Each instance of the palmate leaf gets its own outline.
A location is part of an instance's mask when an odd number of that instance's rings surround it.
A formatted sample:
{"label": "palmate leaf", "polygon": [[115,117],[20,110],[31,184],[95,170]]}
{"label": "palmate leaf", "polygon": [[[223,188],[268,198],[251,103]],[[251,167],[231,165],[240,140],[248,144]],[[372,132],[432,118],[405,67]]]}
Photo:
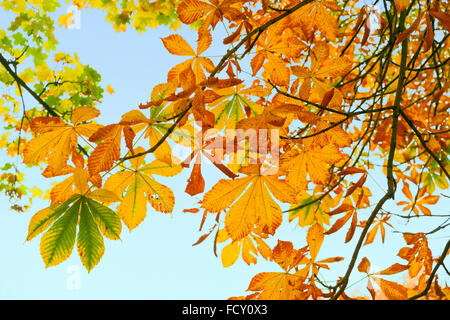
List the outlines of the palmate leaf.
{"label": "palmate leaf", "polygon": [[316,221],[323,225],[324,224],[329,224],[330,216],[326,214],[323,208],[325,206],[323,200],[322,202],[316,201],[316,197],[305,194],[299,201],[298,203],[291,206],[289,214],[289,221],[292,221],[298,217],[298,222],[301,227],[305,227],[312,224]]}
{"label": "palmate leaf", "polygon": [[44,231],[49,228],[49,226],[65,212],[70,204],[74,201],[77,196],[75,195],[64,202],[64,203],[49,207],[39,211],[32,218],[29,224],[28,233],[26,241],[29,241]]}
{"label": "palmate leaf", "polygon": [[[147,203],[149,202],[156,211],[167,213],[172,212],[174,206],[175,200],[172,190],[156,181],[152,175],[173,176],[177,174],[181,171],[181,166],[167,163],[157,159],[149,164],[143,165],[144,155],[130,160],[133,170],[127,170],[116,173],[108,178],[104,185],[104,189],[111,191],[121,198],[121,203],[117,206],[118,214],[130,231],[140,225],[147,215]],[[136,153],[145,151],[141,146],[135,149]]]}
{"label": "palmate leaf", "polygon": [[91,213],[90,209],[87,205],[86,199],[82,199],[82,204],[80,212],[80,217],[79,230],[77,240],[77,246],[79,255],[82,262],[85,267],[89,271],[96,265],[97,265],[103,255],[105,250],[103,238],[96,223],[94,222],[93,215],[95,211]]}
{"label": "palmate leaf", "polygon": [[119,216],[112,210],[96,201],[91,199],[86,200],[90,211],[93,213],[93,217],[94,221],[98,226],[102,234],[106,237],[112,240],[116,240],[120,239],[120,235],[122,226]]}
{"label": "palmate leaf", "polygon": [[71,255],[75,241],[78,217],[81,203],[81,199],[78,198],[72,206],[66,210],[64,214],[58,219],[42,237],[40,245],[40,250],[42,258],[46,266],[47,267],[56,265],[65,260]]}
{"label": "palmate leaf", "polygon": [[91,123],[83,123],[86,121],[94,119],[100,114],[97,109],[90,107],[79,107],[73,110],[71,119],[72,125],[66,123],[58,117],[36,117],[30,122],[30,127],[34,134],[40,134],[27,143],[24,150],[24,163],[29,164],[36,164],[46,160],[51,168],[58,170],[64,169],[66,163],[76,146],[77,146],[78,136],[84,136],[88,137],[98,129],[99,125]]}
{"label": "palmate leaf", "polygon": [[208,105],[213,108],[211,110],[215,115],[215,120],[216,128],[220,130],[225,127],[234,127],[238,122],[247,117],[247,112],[254,116],[262,112],[262,108],[256,103],[243,97],[238,90],[243,89],[239,86],[217,90],[215,91],[222,97]]}
{"label": "palmate leaf", "polygon": [[[77,194],[71,197],[64,203],[41,210],[33,216],[30,222],[28,235],[26,240],[28,241],[48,229],[44,234],[41,240],[40,249],[41,255],[46,267],[57,265],[67,259],[71,254],[76,240],[77,242],[77,248],[82,262],[88,271],[97,265],[104,253],[104,247],[103,236],[112,239],[119,239],[121,231],[121,222],[119,217],[114,211],[94,200],[90,199],[83,195]],[[77,228],[79,220],[78,235],[77,237]]]}
{"label": "palmate leaf", "polygon": [[256,224],[265,234],[274,234],[276,230],[282,222],[282,212],[279,206],[273,198],[282,202],[295,203],[295,191],[286,183],[273,176],[264,176],[260,174],[259,167],[251,165],[240,170],[243,173],[248,174],[248,177],[239,178],[234,180],[228,180],[222,179],[209,191],[205,195],[201,206],[210,212],[219,212],[228,208],[225,218],[225,228],[230,237],[234,242],[242,239],[252,232]]}

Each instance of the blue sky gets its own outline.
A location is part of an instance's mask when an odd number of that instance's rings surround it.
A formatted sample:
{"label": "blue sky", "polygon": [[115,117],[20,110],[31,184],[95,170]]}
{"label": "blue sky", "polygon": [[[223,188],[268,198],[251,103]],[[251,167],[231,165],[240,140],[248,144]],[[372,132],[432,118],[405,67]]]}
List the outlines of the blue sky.
{"label": "blue sky", "polygon": [[[240,259],[231,267],[224,269],[220,260],[214,256],[212,248],[212,237],[198,246],[191,247],[200,235],[198,229],[202,214],[183,213],[181,209],[195,207],[200,197],[190,197],[183,192],[191,170],[185,170],[174,179],[159,179],[174,190],[176,202],[173,214],[166,215],[155,212],[149,208],[146,220],[130,234],[125,227],[120,241],[105,240],[106,252],[99,264],[89,274],[84,270],[75,249],[70,258],[60,265],[46,269],[39,254],[39,238],[24,244],[29,219],[37,211],[48,206],[48,201],[37,199],[27,213],[17,213],[9,209],[10,204],[4,195],[0,195],[0,298],[5,299],[225,299],[231,296],[243,295],[252,277],[259,272],[282,270],[275,264],[259,259],[257,265],[248,266]],[[89,10],[81,12],[81,29],[57,29],[56,36],[59,41],[58,51],[78,54],[82,62],[90,65],[101,74],[104,86],[111,84],[115,91],[113,95],[106,93],[102,104],[97,107],[103,112],[98,122],[105,124],[116,122],[122,114],[148,100],[152,87],[165,81],[169,68],[183,59],[170,55],[163,46],[160,38],[175,32],[165,27],[139,34],[131,29],[125,33],[116,33],[100,11]],[[378,234],[375,245],[364,247],[358,260],[364,256],[372,257],[371,263],[382,270],[394,262],[404,263],[401,259],[395,257],[400,247],[404,245],[401,235],[387,233],[387,244],[381,244]],[[358,230],[355,239],[347,245],[342,245],[342,235],[327,237],[319,257],[348,256],[354,247],[360,230]],[[297,226],[295,222],[288,224],[286,219],[274,238],[292,241],[297,249],[305,245],[305,230]],[[380,173],[369,176],[367,185],[375,196],[373,202],[383,195],[386,183]],[[49,183],[36,168],[26,170],[26,184],[30,186],[37,185],[44,189]],[[419,223],[414,220],[400,230],[429,231],[436,225],[437,218],[426,218]],[[207,191],[224,175],[212,166],[204,166]],[[444,231],[431,237],[430,244],[435,256],[441,251],[449,234]],[[340,263],[335,273],[323,274],[324,280],[335,280],[337,275],[342,275],[347,265],[346,261]],[[195,47],[196,35],[187,27],[177,31]],[[448,214],[448,202],[443,197],[436,208],[436,213]],[[214,56],[223,54],[223,47],[214,45],[205,53]],[[72,288],[70,282],[79,271],[80,278],[79,287]],[[351,280],[355,281],[363,277],[355,270]],[[58,13],[63,13],[68,8],[64,4]],[[0,22],[4,19],[4,12],[0,11]],[[2,152],[0,164],[4,162],[5,156]],[[391,201],[385,209],[394,208]],[[400,219],[394,217],[392,221],[397,224]]]}

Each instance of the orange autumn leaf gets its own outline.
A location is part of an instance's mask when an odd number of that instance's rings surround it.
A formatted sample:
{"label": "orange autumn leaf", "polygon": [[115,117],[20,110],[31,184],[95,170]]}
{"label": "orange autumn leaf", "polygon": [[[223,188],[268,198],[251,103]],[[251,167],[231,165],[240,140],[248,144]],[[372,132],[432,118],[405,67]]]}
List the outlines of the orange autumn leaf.
{"label": "orange autumn leaf", "polygon": [[[1,71],[0,119],[4,124],[0,144],[5,156],[14,159],[0,164],[0,191],[12,200],[10,208],[20,213],[48,199],[50,206],[37,212],[30,221],[28,241],[43,232],[41,254],[46,266],[56,265],[69,257],[76,242],[81,261],[88,271],[98,264],[105,251],[104,238],[119,239],[122,221],[131,232],[144,223],[159,223],[150,216],[169,214],[172,219],[194,219],[194,226],[184,225],[187,229],[201,232],[187,242],[209,247],[225,269],[238,264],[259,264],[261,259],[279,269],[256,274],[250,282],[248,295],[232,299],[376,300],[414,298],[444,300],[450,298],[450,289],[443,277],[442,259],[448,252],[448,240],[441,236],[449,226],[441,209],[445,204],[450,178],[448,165],[449,115],[448,46],[449,14],[446,2],[396,0],[385,6],[334,0],[251,1],[238,0],[121,1],[82,0],[74,4],[80,8],[98,7],[119,33],[133,28],[139,33],[162,24],[173,30],[161,37],[162,55],[148,61],[151,67],[139,63],[139,53],[126,58],[126,67],[134,73],[127,81],[135,89],[128,102],[115,94],[107,79],[77,55],[58,52],[58,34],[52,30],[51,2],[33,1],[33,10],[20,4],[8,9],[2,34]],[[382,245],[387,257],[395,249],[401,232],[407,245],[400,244],[397,256],[405,262],[387,261],[385,270],[373,271],[374,254]],[[51,181],[49,190],[27,178],[28,165]],[[130,52],[157,52],[144,41]],[[368,278],[364,292],[352,292],[352,285]],[[119,111],[119,122],[109,122],[111,107]],[[149,250],[168,241],[161,236],[158,243],[148,243]],[[115,50],[109,52],[113,61],[124,61]],[[68,27],[70,13],[59,19]],[[177,192],[186,198],[175,206]],[[146,81],[137,81],[141,72],[146,73]],[[286,240],[290,231],[295,232],[292,242]],[[178,32],[179,23],[190,25]],[[35,48],[44,48],[50,58]],[[47,23],[36,23],[48,16]]]}
{"label": "orange autumn leaf", "polygon": [[376,274],[381,275],[389,275],[394,274],[408,270],[409,266],[396,263],[386,269],[376,273]]}
{"label": "orange autumn leaf", "polygon": [[335,163],[342,159],[342,157],[334,146],[330,145],[326,145],[325,147],[321,148],[314,147],[310,145],[306,145],[301,149],[292,152],[288,161],[289,171],[287,178],[287,180],[293,187],[298,188],[307,181],[307,173],[311,181],[316,184],[325,184],[329,176],[328,171],[330,164]]}
{"label": "orange autumn leaf", "polygon": [[280,207],[274,200],[272,195],[278,200],[285,202],[295,201],[294,191],[288,184],[273,177],[260,175],[258,168],[256,171],[249,172],[247,177],[230,180],[221,180],[209,191],[205,195],[201,206],[211,212],[219,212],[229,208],[225,217],[225,227],[228,233],[233,240],[239,240],[243,238],[251,232],[257,222],[260,224],[264,233],[273,234],[281,223],[282,219],[282,213]]}
{"label": "orange autumn leaf", "polygon": [[83,123],[98,116],[99,112],[97,109],[89,107],[79,107],[72,112],[72,125],[66,123],[59,118],[55,117],[37,117],[32,120],[30,126],[31,130],[36,134],[40,134],[26,144],[24,150],[24,163],[29,164],[39,163],[45,160],[48,161],[49,166],[57,170],[63,169],[69,158],[77,146],[78,136],[83,136],[88,137],[96,131],[100,126],[96,124],[88,123]]}
{"label": "orange autumn leaf", "polygon": [[187,42],[181,36],[177,34],[173,34],[165,38],[161,38],[165,47],[171,54],[183,56],[194,56],[195,52]]}
{"label": "orange autumn leaf", "polygon": [[317,223],[315,224],[309,228],[307,235],[307,242],[309,247],[311,258],[314,261],[316,258],[321,246],[324,239],[323,227],[319,224]]}
{"label": "orange autumn leaf", "polygon": [[92,175],[98,174],[100,172],[104,171],[109,170],[120,157],[120,149],[121,135],[122,129],[120,125],[117,124],[104,127],[95,132],[89,139],[89,140],[93,142],[97,142],[101,141],[94,150],[90,156],[88,160],[88,165],[89,173]]}
{"label": "orange autumn leaf", "polygon": [[372,278],[380,287],[382,291],[388,299],[395,300],[406,300],[408,297],[407,292],[407,288],[395,282],[390,281],[380,278],[376,277],[372,277]]}
{"label": "orange autumn leaf", "polygon": [[363,257],[363,258],[358,266],[358,271],[365,273],[369,273],[371,264],[370,265],[370,261],[365,257]]}

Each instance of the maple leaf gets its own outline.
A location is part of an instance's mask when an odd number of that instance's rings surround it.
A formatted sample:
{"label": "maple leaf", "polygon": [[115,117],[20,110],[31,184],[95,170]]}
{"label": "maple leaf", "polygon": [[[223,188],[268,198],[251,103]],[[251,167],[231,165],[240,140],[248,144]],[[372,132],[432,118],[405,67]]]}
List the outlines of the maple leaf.
{"label": "maple leaf", "polygon": [[59,24],[60,27],[64,25],[66,27],[64,28],[68,28],[73,24],[73,20],[74,16],[73,13],[68,13],[65,15],[61,15],[58,20]]}
{"label": "maple leaf", "polygon": [[107,85],[107,92],[111,94],[111,95],[114,94],[115,91],[111,85]]}

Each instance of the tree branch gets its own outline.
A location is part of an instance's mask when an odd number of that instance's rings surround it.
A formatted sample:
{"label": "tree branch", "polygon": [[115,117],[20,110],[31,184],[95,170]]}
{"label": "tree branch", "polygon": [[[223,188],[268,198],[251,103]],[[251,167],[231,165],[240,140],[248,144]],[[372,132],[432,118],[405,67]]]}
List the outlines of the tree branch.
{"label": "tree branch", "polygon": [[[398,120],[400,112],[400,106],[402,99],[403,85],[405,77],[408,48],[408,41],[407,38],[402,41],[401,64],[400,73],[395,96],[391,136],[391,140],[387,164],[387,179],[388,189],[385,195],[379,201],[366,222],[357,244],[346,272],[341,281],[336,285],[340,289],[329,299],[334,300],[339,298],[344,292],[346,288],[352,271],[356,262],[360,250],[366,235],[375,218],[387,200],[394,198],[396,187],[396,183],[393,174],[393,163],[396,147]],[[399,25],[399,32],[402,32],[404,28],[406,16],[406,12],[403,11],[400,18]]]}
{"label": "tree branch", "polygon": [[405,120],[410,128],[412,129],[424,148],[427,152],[436,162],[449,180],[450,180],[450,175],[435,153],[431,151],[431,150],[427,145],[422,135],[405,113],[400,109],[400,111],[399,109],[401,115]]}
{"label": "tree branch", "polygon": [[[11,69],[7,60],[1,53],[0,55],[0,62],[6,70],[14,79],[20,87],[22,87],[52,116],[61,118],[61,116],[52,108],[36,93],[19,77],[15,71]],[[88,152],[79,144],[77,146],[82,153],[86,156],[89,156]]]}
{"label": "tree branch", "polygon": [[[316,0],[306,0],[304,1],[289,9],[288,9],[283,13],[260,26],[254,29],[248,34],[234,47],[230,50],[223,56],[218,64],[215,68],[210,74],[209,77],[214,77],[222,68],[222,67],[231,56],[255,34],[259,34],[272,25],[286,17],[302,7]],[[150,153],[153,153],[168,137],[174,130],[178,124],[182,119],[189,111],[192,107],[192,101],[183,111],[172,126],[168,130],[164,136],[152,147],[144,152],[130,156],[121,158],[119,161],[121,162]]]}

